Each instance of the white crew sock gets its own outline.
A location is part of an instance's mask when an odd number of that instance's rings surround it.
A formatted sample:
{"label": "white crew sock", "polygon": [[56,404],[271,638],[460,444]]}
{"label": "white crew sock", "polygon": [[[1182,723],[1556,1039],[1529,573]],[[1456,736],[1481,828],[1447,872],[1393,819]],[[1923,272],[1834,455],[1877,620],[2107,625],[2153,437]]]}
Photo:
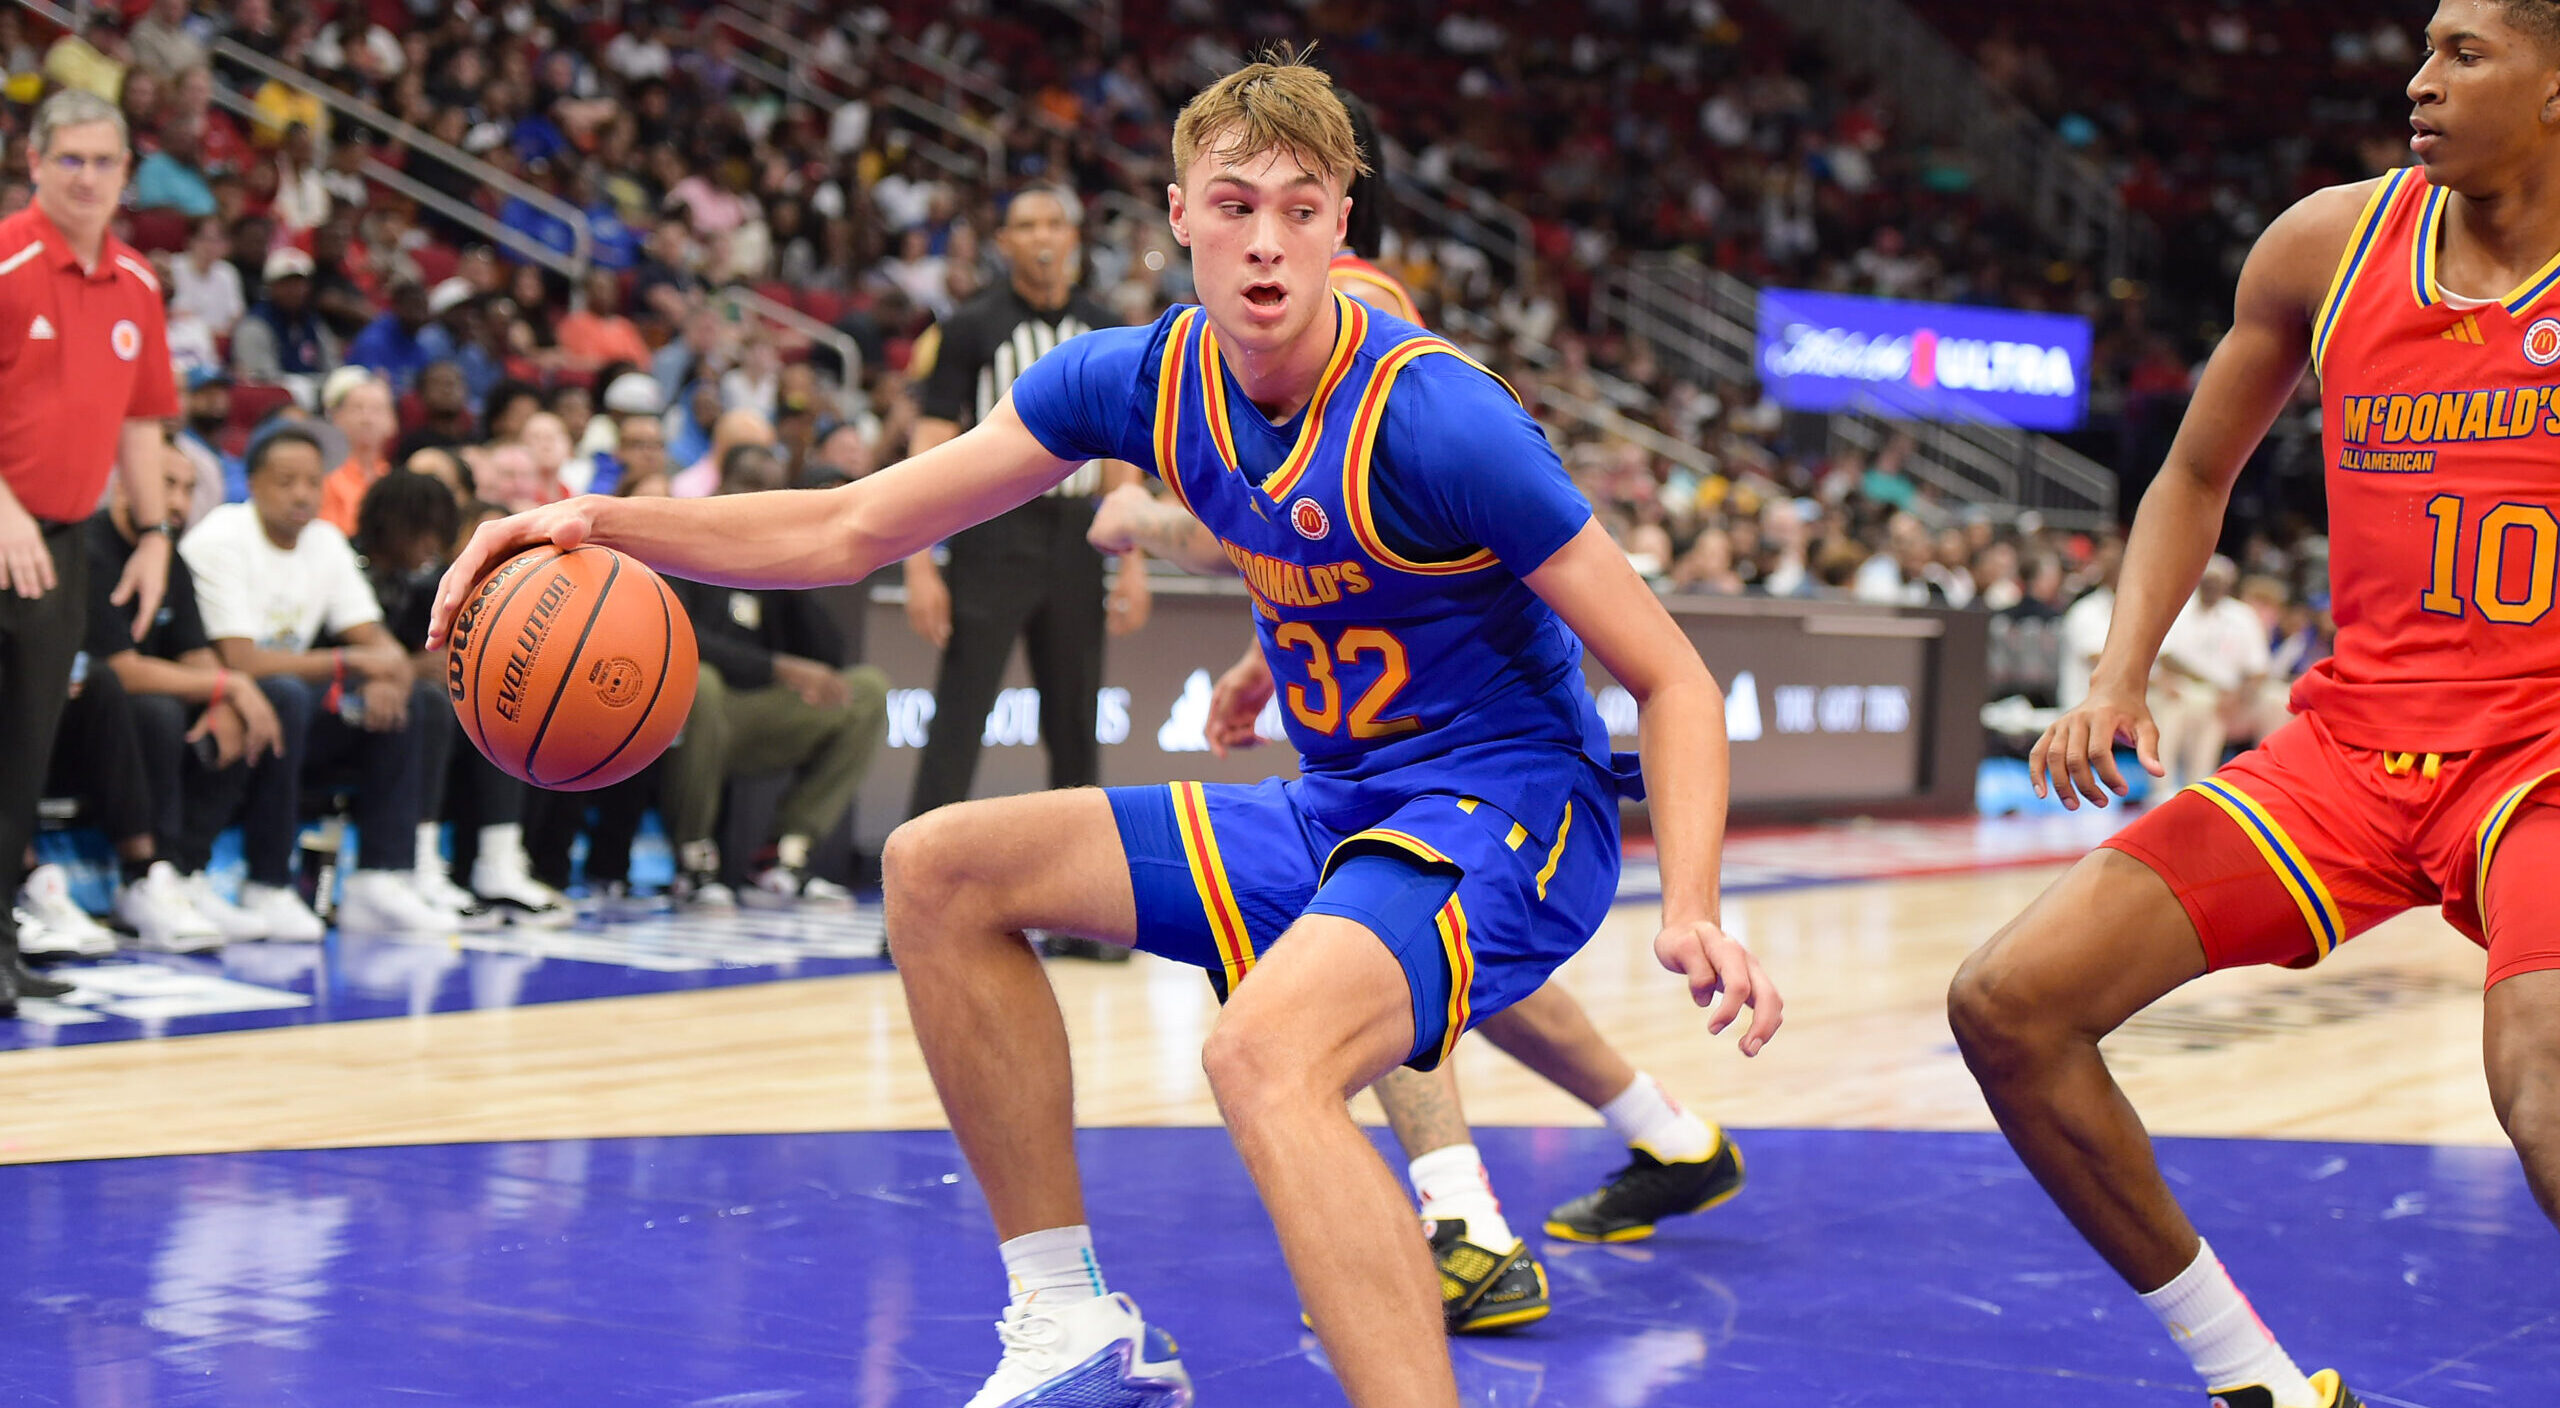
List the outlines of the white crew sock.
{"label": "white crew sock", "polygon": [[1476,1146],[1470,1143],[1436,1149],[1410,1161],[1409,1174],[1425,1220],[1460,1220],[1466,1225],[1466,1240],[1499,1253],[1508,1251],[1517,1239],[1503,1216]]}
{"label": "white crew sock", "polygon": [[1017,1306],[1036,1301],[1047,1306],[1068,1305],[1106,1295],[1106,1287],[1094,1255],[1089,1225],[1077,1225],[1036,1231],[1001,1243],[1000,1250],[1009,1279],[1012,1304]]}
{"label": "white crew sock", "polygon": [[416,863],[413,870],[443,869],[442,834],[441,822],[423,821],[417,824],[415,850]]}
{"label": "white crew sock", "polygon": [[1679,1107],[1656,1078],[1640,1071],[1629,1087],[1598,1110],[1610,1129],[1628,1145],[1646,1150],[1665,1163],[1704,1161],[1712,1155],[1721,1141],[1721,1130]]}
{"label": "white crew sock", "polygon": [[499,857],[503,860],[521,861],[525,858],[521,823],[497,823],[481,826],[478,831],[478,855]]}
{"label": "white crew sock", "polygon": [[2270,1390],[2279,1408],[2326,1408],[2300,1369],[2275,1340],[2207,1244],[2202,1244],[2189,1267],[2165,1286],[2140,1296],[2190,1361],[2210,1392],[2258,1384]]}

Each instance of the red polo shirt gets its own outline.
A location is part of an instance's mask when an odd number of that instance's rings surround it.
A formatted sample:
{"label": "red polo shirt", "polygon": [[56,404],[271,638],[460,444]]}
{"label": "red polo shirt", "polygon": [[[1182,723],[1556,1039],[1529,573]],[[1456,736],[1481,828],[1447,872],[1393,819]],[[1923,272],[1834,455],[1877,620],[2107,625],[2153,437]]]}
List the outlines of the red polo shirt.
{"label": "red polo shirt", "polygon": [[35,205],[0,220],[0,477],[31,516],[60,523],[84,519],[95,510],[115,462],[125,420],[173,418],[179,411],[159,281],[138,251],[108,235],[95,270],[83,271],[67,240]]}

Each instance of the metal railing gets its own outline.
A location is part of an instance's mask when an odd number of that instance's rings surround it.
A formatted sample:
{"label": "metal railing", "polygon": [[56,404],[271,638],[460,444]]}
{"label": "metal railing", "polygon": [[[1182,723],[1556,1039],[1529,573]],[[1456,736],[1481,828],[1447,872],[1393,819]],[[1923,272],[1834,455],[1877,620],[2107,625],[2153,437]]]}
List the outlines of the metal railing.
{"label": "metal railing", "polygon": [[712,291],[711,300],[724,301],[809,341],[832,349],[841,360],[842,378],[839,389],[839,414],[850,417],[862,410],[861,384],[864,361],[859,345],[843,331],[741,284],[731,284]]}
{"label": "metal railing", "polygon": [[[584,210],[440,140],[373,105],[225,38],[217,38],[209,48],[217,59],[295,89],[374,130],[387,134],[396,144],[429,155],[493,189],[522,201],[570,226],[574,239],[569,259],[575,271],[583,271],[592,260],[593,236]],[[17,1],[32,8],[29,0]]]}
{"label": "metal railing", "polygon": [[1908,133],[1963,150],[1992,191],[2031,216],[2037,227],[2079,256],[2096,256],[2109,278],[2130,276],[2149,264],[2157,237],[2148,224],[2131,214],[2111,181],[2016,99],[1992,86],[1969,59],[1899,0],[1790,0],[1781,10],[1791,24],[1820,36],[1837,55],[1888,85],[1900,124]]}
{"label": "metal railing", "polygon": [[[707,12],[702,23],[721,25],[782,57],[780,63],[762,55],[738,52],[729,57],[742,74],[786,97],[809,101],[831,115],[856,95],[876,107],[898,111],[943,134],[949,141],[920,140],[915,149],[927,159],[962,178],[1001,184],[1005,167],[1004,144],[994,133],[968,120],[962,113],[903,88],[819,60],[813,46],[768,21],[725,3]],[[822,75],[849,91],[840,93],[818,81]]]}
{"label": "metal railing", "polygon": [[[499,220],[470,203],[455,198],[370,155],[358,169],[368,182],[392,191],[499,246],[574,281],[587,271],[576,259]],[[217,83],[212,90],[211,101],[246,120],[262,116],[253,101]]]}

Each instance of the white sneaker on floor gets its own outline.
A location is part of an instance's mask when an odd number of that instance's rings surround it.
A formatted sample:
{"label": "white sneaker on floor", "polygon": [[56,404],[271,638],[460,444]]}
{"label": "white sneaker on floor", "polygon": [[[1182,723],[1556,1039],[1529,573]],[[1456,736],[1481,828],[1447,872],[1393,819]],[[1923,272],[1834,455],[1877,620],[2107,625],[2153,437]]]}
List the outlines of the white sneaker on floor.
{"label": "white sneaker on floor", "polygon": [[337,917],[341,930],[418,937],[449,935],[462,929],[462,916],[451,908],[429,901],[415,886],[412,871],[358,870],[345,879]]}
{"label": "white sneaker on floor", "polygon": [[758,874],[741,900],[762,908],[785,909],[847,910],[852,906],[852,892],[821,877],[811,876],[785,866],[775,865]]}
{"label": "white sneaker on floor", "polygon": [[19,916],[19,947],[21,952],[97,956],[114,952],[116,935],[86,912],[70,896],[68,872],[59,864],[40,865],[27,876],[18,895],[16,909]]}
{"label": "white sneaker on floor", "polygon": [[168,861],[153,862],[142,879],[126,884],[115,899],[115,916],[135,931],[143,948],[159,952],[190,953],[219,948],[225,940],[221,929],[192,906],[180,873]]}
{"label": "white sneaker on floor", "polygon": [[204,873],[199,872],[182,878],[182,890],[191,906],[219,930],[226,941],[250,941],[266,939],[271,935],[271,926],[265,918],[242,908],[221,896]]}
{"label": "white sneaker on floor", "polygon": [[1128,1296],[1118,1293],[1051,1308],[1034,1303],[1009,1308],[996,1328],[1005,1353],[996,1369],[966,1408],[1031,1408],[1051,1404],[1081,1408],[1191,1408],[1194,1390],[1170,1336],[1145,1322]]}
{"label": "white sneaker on floor", "polygon": [[477,896],[452,880],[445,861],[440,854],[421,849],[410,877],[410,885],[426,903],[437,908],[451,911],[458,917],[459,927],[465,931],[486,932],[502,928],[505,920]]}
{"label": "white sneaker on floor", "polygon": [[264,926],[267,938],[274,941],[307,943],[320,941],[325,935],[326,926],[294,888],[269,886],[243,881],[236,908]]}
{"label": "white sneaker on floor", "polygon": [[687,884],[680,892],[680,901],[683,908],[709,912],[735,912],[739,907],[738,896],[725,884],[715,880]]}
{"label": "white sneaker on floor", "polygon": [[567,897],[532,876],[528,860],[520,850],[494,851],[484,847],[472,866],[470,892],[511,923],[552,929],[570,924],[575,916]]}

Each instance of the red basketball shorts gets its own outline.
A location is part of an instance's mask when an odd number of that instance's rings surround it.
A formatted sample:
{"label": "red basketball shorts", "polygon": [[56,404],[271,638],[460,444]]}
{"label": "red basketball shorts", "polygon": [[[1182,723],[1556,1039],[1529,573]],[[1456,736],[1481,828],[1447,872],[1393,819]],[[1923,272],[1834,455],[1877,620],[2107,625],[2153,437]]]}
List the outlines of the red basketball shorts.
{"label": "red basketball shorts", "polygon": [[2315,715],[2295,717],[2260,746],[2136,820],[2104,844],[2142,861],[2167,881],[2193,921],[2213,969],[2256,964],[2308,967],[2362,931],[2406,909],[2437,904],[2454,926],[2489,950],[2489,984],[2523,972],[2560,968],[2560,908],[2529,899],[2533,877],[2560,873],[2560,733],[2460,754],[2390,754],[2340,744]]}

